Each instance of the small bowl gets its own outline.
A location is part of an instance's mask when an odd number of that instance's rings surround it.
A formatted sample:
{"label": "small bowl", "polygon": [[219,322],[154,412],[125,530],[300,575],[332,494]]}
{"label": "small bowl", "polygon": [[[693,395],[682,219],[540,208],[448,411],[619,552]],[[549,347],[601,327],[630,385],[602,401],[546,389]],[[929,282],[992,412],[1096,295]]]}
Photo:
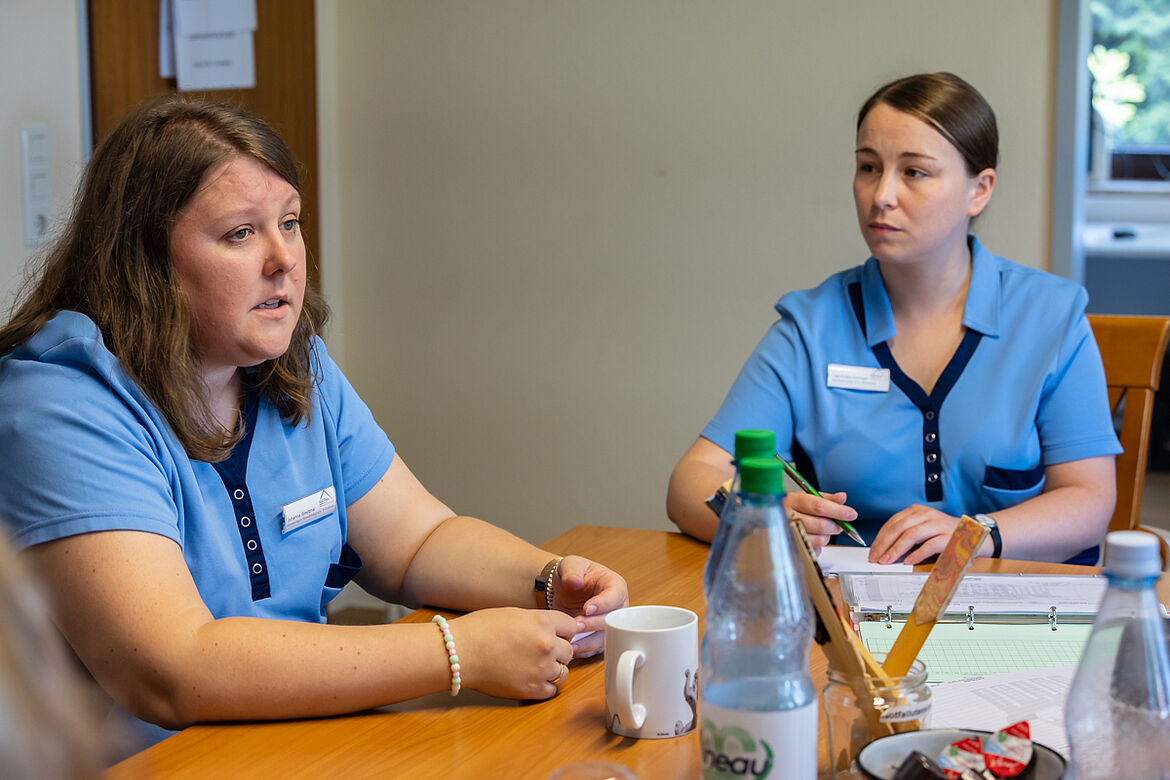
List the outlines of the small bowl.
{"label": "small bowl", "polygon": [[[947,745],[969,736],[984,738],[992,736],[992,732],[977,730],[953,729],[926,729],[899,733],[880,738],[863,747],[857,756],[857,764],[864,777],[874,780],[891,780],[900,764],[912,751],[916,750],[935,760]],[[1060,780],[1064,775],[1067,765],[1065,759],[1058,753],[1045,745],[1034,742],[1033,746],[1035,759],[1031,768],[1020,776],[1023,780]]]}

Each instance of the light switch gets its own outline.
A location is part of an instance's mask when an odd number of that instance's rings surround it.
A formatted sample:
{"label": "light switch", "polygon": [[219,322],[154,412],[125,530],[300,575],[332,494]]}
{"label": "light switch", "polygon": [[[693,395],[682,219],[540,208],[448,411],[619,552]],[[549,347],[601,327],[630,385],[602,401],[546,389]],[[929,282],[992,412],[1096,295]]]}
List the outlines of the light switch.
{"label": "light switch", "polygon": [[51,218],[52,202],[50,184],[50,166],[48,132],[47,126],[39,123],[22,127],[22,199],[24,222],[24,246],[31,248],[45,244],[51,236]]}

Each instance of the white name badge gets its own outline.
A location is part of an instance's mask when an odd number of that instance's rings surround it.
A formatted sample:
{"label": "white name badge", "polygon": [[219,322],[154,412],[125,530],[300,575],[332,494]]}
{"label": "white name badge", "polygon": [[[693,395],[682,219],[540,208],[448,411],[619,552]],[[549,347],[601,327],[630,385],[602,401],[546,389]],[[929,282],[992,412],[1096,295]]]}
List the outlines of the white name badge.
{"label": "white name badge", "polygon": [[827,386],[874,392],[888,392],[890,383],[890,373],[888,369],[838,364],[828,364]]}
{"label": "white name badge", "polygon": [[282,532],[286,533],[330,514],[336,510],[336,502],[335,489],[333,485],[313,493],[303,498],[283,506],[282,510],[284,519]]}

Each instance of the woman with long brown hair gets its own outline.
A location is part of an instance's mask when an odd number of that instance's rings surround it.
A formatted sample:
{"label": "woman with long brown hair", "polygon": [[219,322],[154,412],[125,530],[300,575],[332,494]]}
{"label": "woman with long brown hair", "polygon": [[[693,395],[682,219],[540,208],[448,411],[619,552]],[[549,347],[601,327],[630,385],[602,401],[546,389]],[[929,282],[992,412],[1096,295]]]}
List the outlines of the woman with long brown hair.
{"label": "woman with long brown hair", "polygon": [[[498,696],[539,700],[554,695],[571,659],[601,652],[604,614],[628,603],[625,580],[603,566],[578,556],[556,557],[478,519],[458,516],[419,484],[318,338],[327,309],[307,282],[296,164],[280,136],[256,117],[224,105],[166,96],[131,114],[96,151],[82,181],[71,218],[0,336],[0,491],[11,536],[50,588],[60,629],[95,678],[147,733],[146,740],[192,722],[332,715],[465,686]],[[339,626],[323,624],[325,604],[351,579],[388,601],[474,611],[437,625]]]}

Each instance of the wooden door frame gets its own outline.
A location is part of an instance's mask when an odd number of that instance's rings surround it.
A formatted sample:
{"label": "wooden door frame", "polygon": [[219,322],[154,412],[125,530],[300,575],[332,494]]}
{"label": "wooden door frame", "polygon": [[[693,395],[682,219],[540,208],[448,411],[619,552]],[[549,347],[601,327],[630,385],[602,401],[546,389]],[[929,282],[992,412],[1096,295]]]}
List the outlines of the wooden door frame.
{"label": "wooden door frame", "polygon": [[[315,23],[315,0],[257,0],[257,29],[254,35],[256,86],[252,89],[192,92],[198,96],[241,107],[265,119],[281,134],[298,162],[310,283],[319,284],[318,173]],[[90,78],[89,86],[94,147],[133,109],[160,93],[177,90],[176,80],[159,76],[159,0],[86,0]]]}

